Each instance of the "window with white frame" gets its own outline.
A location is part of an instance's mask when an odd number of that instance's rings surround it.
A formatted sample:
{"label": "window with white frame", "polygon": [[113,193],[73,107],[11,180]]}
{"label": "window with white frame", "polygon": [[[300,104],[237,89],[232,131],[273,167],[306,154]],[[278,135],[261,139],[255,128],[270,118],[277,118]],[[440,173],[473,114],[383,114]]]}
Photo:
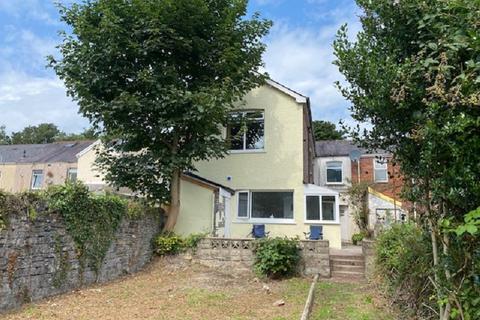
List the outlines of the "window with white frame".
{"label": "window with white frame", "polygon": [[262,150],[264,147],[264,111],[252,110],[251,111],[231,112],[229,115],[227,130],[227,140],[230,146],[230,150],[242,151],[253,150]]}
{"label": "window with white frame", "polygon": [[78,181],[77,180],[77,168],[69,168],[67,171],[67,181],[72,182]]}
{"label": "window with white frame", "polygon": [[338,214],[336,208],[336,196],[318,195],[306,195],[306,220],[309,222],[338,222],[337,216]]}
{"label": "window with white frame", "polygon": [[238,193],[238,218],[263,219],[293,219],[293,192],[289,191],[242,191]]}
{"label": "window with white frame", "polygon": [[32,176],[31,189],[35,190],[36,189],[41,189],[43,182],[43,170],[33,170],[32,172]]}
{"label": "window with white frame", "polygon": [[343,175],[342,170],[343,166],[341,161],[328,161],[326,164],[326,182],[329,184],[338,184],[342,183],[343,179]]}
{"label": "window with white frame", "polygon": [[374,161],[374,181],[377,182],[388,182],[388,174],[387,169],[388,171],[387,159],[383,158],[384,159],[376,158],[372,161]]}

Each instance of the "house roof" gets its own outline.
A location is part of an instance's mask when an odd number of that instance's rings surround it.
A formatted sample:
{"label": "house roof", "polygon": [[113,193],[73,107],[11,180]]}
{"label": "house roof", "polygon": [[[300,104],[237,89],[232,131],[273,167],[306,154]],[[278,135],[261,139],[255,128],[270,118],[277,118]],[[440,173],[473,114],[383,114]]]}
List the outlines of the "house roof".
{"label": "house roof", "polygon": [[76,154],[90,145],[95,141],[72,141],[68,142],[61,142],[46,144],[30,144],[8,145],[0,145],[0,163],[45,163],[62,162],[73,163],[77,161]]}
{"label": "house roof", "polygon": [[384,150],[376,150],[374,153],[365,148],[360,147],[352,141],[348,140],[325,140],[323,141],[316,141],[315,144],[316,157],[341,156],[349,156],[352,151],[356,150],[360,151],[360,155],[389,154]]}
{"label": "house roof", "polygon": [[267,85],[269,85],[274,88],[294,98],[297,103],[307,103],[308,99],[308,97],[301,94],[289,88],[282,84],[271,79],[267,79],[266,81]]}
{"label": "house roof", "polygon": [[216,188],[221,188],[227,191],[231,194],[235,194],[235,190],[223,185],[207,179],[195,174],[191,172],[184,172],[183,175],[202,182],[203,183],[212,186]]}

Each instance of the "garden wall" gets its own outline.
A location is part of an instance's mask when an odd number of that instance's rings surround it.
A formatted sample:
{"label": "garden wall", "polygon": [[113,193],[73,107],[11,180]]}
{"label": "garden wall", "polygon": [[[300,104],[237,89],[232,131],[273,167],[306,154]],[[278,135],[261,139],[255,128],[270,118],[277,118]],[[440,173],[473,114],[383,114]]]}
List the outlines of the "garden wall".
{"label": "garden wall", "polygon": [[158,216],[148,215],[135,219],[123,219],[110,246],[99,272],[95,273],[88,265],[82,268],[77,256],[74,242],[67,232],[62,217],[56,214],[39,213],[34,219],[29,218],[27,211],[23,214],[11,215],[6,229],[0,231],[0,312],[17,307],[24,303],[66,292],[79,287],[97,282],[103,282],[114,279],[122,275],[138,271],[150,260],[152,255],[151,238],[161,230]]}
{"label": "garden wall", "polygon": [[[193,258],[198,263],[213,267],[232,268],[236,270],[251,270],[254,261],[253,244],[253,239],[204,238],[199,243]],[[314,275],[318,274],[322,277],[330,277],[329,242],[325,240],[316,241],[306,240],[300,241],[301,255],[300,272],[306,275]]]}
{"label": "garden wall", "polygon": [[371,240],[364,239],[363,241],[362,239],[362,252],[364,256],[365,262],[365,276],[367,280],[371,280],[374,274],[375,270],[375,241]]}

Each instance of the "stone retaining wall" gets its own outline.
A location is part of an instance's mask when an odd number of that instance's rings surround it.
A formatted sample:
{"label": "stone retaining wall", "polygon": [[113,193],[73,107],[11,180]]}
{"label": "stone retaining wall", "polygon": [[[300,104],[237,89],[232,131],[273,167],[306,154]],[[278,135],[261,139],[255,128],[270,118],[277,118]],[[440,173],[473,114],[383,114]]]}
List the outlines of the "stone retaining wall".
{"label": "stone retaining wall", "polygon": [[[205,238],[200,241],[193,257],[193,259],[201,264],[213,267],[234,268],[237,270],[251,270],[254,260],[253,245],[254,239]],[[300,272],[305,275],[313,275],[318,274],[322,277],[330,277],[329,242],[325,240],[316,241],[304,240],[300,242],[301,253]]]}
{"label": "stone retaining wall", "polygon": [[61,215],[40,213],[32,222],[26,214],[10,215],[8,225],[5,230],[0,231],[0,312],[17,307],[24,303],[66,292],[84,285],[112,280],[122,275],[138,271],[150,260],[152,255],[151,240],[160,230],[159,218],[151,215],[134,220],[124,219],[121,223],[114,239],[107,253],[102,266],[97,275],[88,265],[81,273],[80,264],[76,254],[75,244],[67,232]]}

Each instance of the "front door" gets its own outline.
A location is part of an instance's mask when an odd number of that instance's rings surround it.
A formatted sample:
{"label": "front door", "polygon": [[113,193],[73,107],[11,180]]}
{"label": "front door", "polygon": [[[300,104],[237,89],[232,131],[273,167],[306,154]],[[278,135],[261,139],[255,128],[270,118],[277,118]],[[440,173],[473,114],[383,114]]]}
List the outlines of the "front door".
{"label": "front door", "polygon": [[341,204],[340,209],[340,218],[341,232],[341,236],[342,242],[350,242],[351,240],[352,233],[351,229],[352,220],[347,206]]}

